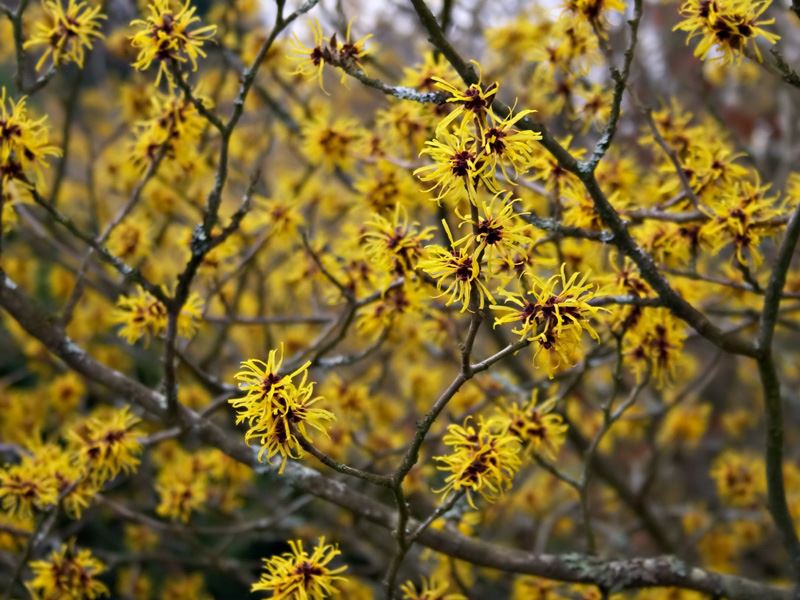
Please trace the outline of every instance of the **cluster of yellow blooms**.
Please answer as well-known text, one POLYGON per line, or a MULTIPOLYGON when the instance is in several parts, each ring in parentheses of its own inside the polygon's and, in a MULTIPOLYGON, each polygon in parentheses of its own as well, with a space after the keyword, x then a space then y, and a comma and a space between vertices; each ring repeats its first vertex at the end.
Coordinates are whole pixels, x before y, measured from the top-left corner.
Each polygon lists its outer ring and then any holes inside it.
MULTIPOLYGON (((31 324, 0 316, 0 557, 21 557, 9 585, 39 599, 205 600, 214 597, 200 567, 274 600, 373 599, 386 540, 362 533, 362 519, 329 511, 288 489, 294 485, 345 506, 363 498, 355 512, 392 528, 397 545, 389 595, 404 600, 462 600, 506 594, 513 600, 701 600, 703 593, 677 588, 617 592, 524 574, 511 579, 438 551, 408 552, 428 527, 430 536, 478 535, 543 551, 583 543, 590 554, 673 552, 683 541, 702 567, 736 573, 752 552, 764 552, 764 577, 775 574, 767 469, 750 440, 762 424, 755 375, 735 359, 713 357, 665 298, 671 292, 716 322, 723 342, 756 329, 778 242, 800 200, 800 173, 785 158, 750 156, 744 136, 725 133, 719 123, 744 118, 721 100, 712 118, 675 99, 642 109, 636 83, 614 67, 618 33, 636 37, 638 22, 619 19, 637 1, 563 0, 558 11, 535 4, 484 31, 482 61, 458 62, 446 46, 401 69, 388 49, 369 48, 344 19, 330 35, 312 18, 309 37, 278 35, 318 3, 275 3, 275 30, 266 29, 261 2, 238 0, 206 7, 187 0, 133 2, 128 27, 120 27, 115 6, 90 0, 24 1, 0 13, 0 74, 18 60, 15 81, 0 87, 0 294, 28 294, 40 303, 17 302, 10 314, 54 313, 31 324), (75 96, 60 107, 40 93, 55 78, 74 78, 75 96), (108 549, 90 519, 131 521, 108 549), (94 61, 131 66, 126 76, 74 76, 94 61), (394 499, 398 517, 394 523, 377 503, 394 499), (362 479, 321 479, 312 467, 362 479), (333 71, 352 87, 324 87, 333 71), (263 557, 261 578, 254 582, 253 556, 263 557), (719 394, 718 367, 731 384, 719 394), (392 97, 379 104, 369 86, 392 97), (246 540, 261 531, 257 549, 246 540)), ((770 0, 683 0, 669 8, 677 19, 670 40, 692 45, 710 89, 772 72, 800 80, 779 55, 762 53, 780 41, 770 0)), ((789 270, 775 339, 790 348, 800 276, 789 270)), ((785 463, 782 473, 790 515, 800 525, 800 467, 785 463)), ((795 360, 777 365, 787 386, 800 382, 795 360)), ((755 138, 776 123, 748 120, 738 128, 755 138)))
POLYGON ((328 564, 341 553, 335 546, 325 544, 325 538, 321 537, 310 554, 304 549, 302 541, 290 541, 291 552, 269 558, 264 560, 264 567, 266 571, 258 582, 253 585, 252 591, 270 591, 273 598, 329 598, 334 592, 336 583, 344 578, 340 576, 348 567, 329 568, 328 564))
POLYGON ((770 5, 771 0, 724 0, 688 0, 680 7, 680 12, 684 19, 674 28, 688 32, 688 40, 698 37, 702 38, 695 49, 695 55, 704 60, 714 50, 719 53, 721 59, 726 62, 741 61, 743 54, 750 50, 760 62, 762 56, 756 41, 760 37, 773 44, 781 38, 763 27, 774 23, 774 19, 764 19, 760 18, 770 5))
POLYGON ((193 513, 198 511, 213 510, 223 513, 234 513, 241 505, 241 497, 252 480, 252 471, 215 449, 207 449, 197 452, 189 452, 177 445, 165 444, 159 448, 156 459, 159 469, 155 481, 155 489, 159 497, 159 502, 155 509, 157 515, 185 523, 189 521, 193 513))
POLYGON ((523 339, 529 339, 537 344, 537 353, 545 351, 551 373, 561 366, 574 364, 583 331, 587 331, 597 341, 600 337, 589 322, 602 309, 591 305, 589 301, 593 295, 593 286, 587 283, 587 275, 580 278, 578 273, 574 273, 567 279, 564 264, 560 273, 543 282, 534 275, 528 274, 533 288, 523 293, 504 293, 508 305, 495 305, 491 308, 497 312, 495 326, 507 323, 519 323, 512 331, 523 339))
POLYGON ((37 71, 41 69, 50 56, 54 68, 72 62, 83 68, 86 50, 92 48, 93 38, 100 39, 104 36, 100 33, 101 21, 107 17, 101 13, 101 7, 71 0, 65 8, 58 0, 43 2, 43 7, 48 19, 36 22, 36 30, 24 45, 25 49, 42 45, 46 46, 36 66, 37 71))
POLYGON ((139 420, 126 409, 112 411, 101 408, 95 415, 73 425, 68 431, 64 445, 53 442, 33 442, 19 462, 0 471, 0 500, 4 509, 14 516, 27 517, 38 511, 51 509, 58 504, 62 504, 66 512, 74 518, 78 518, 105 484, 123 473, 130 473, 138 466, 141 446, 135 426, 139 420))
POLYGON ((229 400, 231 406, 237 410, 236 423, 246 422, 248 426, 245 441, 258 440, 260 445, 259 460, 266 454, 268 460, 280 454, 282 472, 288 458, 299 458, 302 453, 301 443, 297 436, 308 437, 307 425, 325 433, 325 424, 335 418, 331 411, 315 406, 322 398, 314 396, 314 382, 307 382, 310 360, 288 373, 282 373, 283 351, 282 346, 280 350, 271 350, 266 362, 256 359, 244 361, 241 370, 235 376, 245 396, 229 400))
POLYGON ((171 66, 188 62, 192 65, 193 70, 197 70, 197 59, 206 55, 203 49, 204 42, 213 38, 217 27, 213 25, 195 27, 201 20, 195 15, 196 9, 188 0, 176 11, 171 0, 155 0, 147 6, 149 13, 146 19, 136 19, 130 24, 138 29, 131 39, 131 45, 139 51, 133 68, 146 71, 154 62, 158 64, 156 86, 164 75, 171 81, 171 66))
MULTIPOLYGON (((146 343, 152 337, 162 336, 166 332, 168 319, 167 310, 163 303, 149 293, 139 288, 136 295, 128 296, 122 296, 117 303, 117 308, 112 317, 113 322, 123 325, 118 334, 131 345, 143 337, 146 343)), ((189 298, 186 304, 182 309, 178 318, 178 334, 183 337, 190 338, 196 333, 203 307, 202 301, 197 294, 193 293, 189 298)))
POLYGON ((34 576, 28 584, 29 591, 37 598, 44 600, 91 600, 108 595, 109 591, 105 584, 96 578, 106 570, 102 562, 93 556, 89 549, 78 549, 71 545, 62 545, 45 560, 33 561, 30 566, 34 576))
POLYGON ((472 497, 473 492, 478 492, 489 501, 495 500, 511 484, 511 480, 521 464, 519 457, 519 440, 505 428, 494 427, 492 422, 479 421, 476 426, 468 421, 463 427, 455 424, 448 426, 448 432, 442 440, 453 452, 435 459, 442 463, 438 468, 449 473, 442 489, 446 496, 450 491, 458 493, 465 489, 470 506, 475 507, 472 497))
POLYGON ((0 179, 4 184, 16 180, 27 182, 29 173, 34 172, 37 182, 41 183, 43 179, 42 167, 46 165, 47 158, 51 156, 59 156, 61 152, 58 147, 49 143, 49 132, 46 125, 47 117, 32 118, 29 114, 25 97, 15 102, 8 94, 4 86, 0 90, 0 179))

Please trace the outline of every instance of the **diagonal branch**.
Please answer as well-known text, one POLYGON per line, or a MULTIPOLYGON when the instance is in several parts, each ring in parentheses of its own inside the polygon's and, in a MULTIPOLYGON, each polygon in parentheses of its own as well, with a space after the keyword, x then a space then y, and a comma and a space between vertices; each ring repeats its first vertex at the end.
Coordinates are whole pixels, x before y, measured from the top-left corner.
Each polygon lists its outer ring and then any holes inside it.
MULTIPOLYGON (((603 222, 613 235, 613 243, 637 265, 643 277, 657 293, 664 304, 679 318, 686 322, 699 333, 721 348, 729 352, 754 357, 757 351, 754 344, 747 341, 732 338, 715 325, 702 313, 675 291, 661 273, 653 258, 637 244, 629 232, 625 223, 601 189, 592 169, 591 163, 580 162, 553 137, 543 124, 534 121, 526 116, 518 121, 518 127, 540 133, 541 137, 539 141, 557 160, 561 168, 577 176, 594 202, 595 208, 603 222)), ((444 35, 436 20, 424 0, 410 0, 428 34, 431 41, 443 54, 467 84, 477 83, 477 77, 472 66, 463 60, 444 35)), ((499 100, 494 100, 492 107, 499 116, 505 117, 510 114, 511 108, 499 100)))

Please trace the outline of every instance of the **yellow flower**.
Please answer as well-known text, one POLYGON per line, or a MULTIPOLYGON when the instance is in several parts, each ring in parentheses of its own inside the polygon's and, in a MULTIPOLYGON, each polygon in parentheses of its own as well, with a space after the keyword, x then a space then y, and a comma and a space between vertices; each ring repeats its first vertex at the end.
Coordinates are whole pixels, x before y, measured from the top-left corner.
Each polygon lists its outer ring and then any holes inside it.
MULTIPOLYGON (((0 198, 3 204, 2 213, 0 216, 2 223, 0 230, 0 234, 5 235, 15 228, 18 222, 18 216, 15 207, 23 201, 20 192, 20 185, 10 181, 5 181, 3 178, 4 183, 3 188, 0 192, 0 198)), ((1 169, 0 171, 0 178, 4 177, 1 169)))
POLYGON ((42 510, 57 503, 59 492, 59 483, 49 465, 34 454, 25 453, 18 464, 8 466, 0 471, 0 495, 3 510, 8 512, 15 516, 28 517, 36 510, 42 510))
POLYGON ((435 90, 437 80, 455 79, 457 75, 448 62, 441 53, 431 51, 427 51, 423 56, 423 62, 412 67, 403 67, 403 77, 399 84, 405 86, 412 87, 421 91, 429 92, 435 90))
POLYGON ((800 172, 792 172, 789 176, 786 183, 786 192, 787 202, 795 207, 800 201, 800 172))
POLYGON ((340 575, 347 570, 346 566, 331 569, 328 564, 341 553, 336 546, 325 543, 325 537, 320 537, 317 544, 310 554, 304 549, 302 540, 292 540, 288 541, 291 551, 262 560, 265 571, 257 582, 250 587, 252 592, 271 592, 271 597, 275 600, 324 600, 338 593, 337 584, 346 579, 340 575))
POLYGON ((499 87, 496 81, 488 85, 484 85, 480 82, 469 85, 465 91, 438 77, 432 77, 435 88, 448 94, 447 103, 456 105, 455 109, 443 119, 439 123, 436 128, 436 135, 438 136, 447 131, 451 123, 455 122, 461 115, 462 119, 460 128, 464 128, 470 122, 474 122, 479 129, 483 127, 486 117, 493 114, 491 106, 499 87))
MULTIPOLYGON (((201 160, 197 148, 198 144, 207 124, 193 103, 180 94, 153 94, 150 100, 149 118, 137 122, 134 129, 135 139, 131 147, 131 161, 143 173, 153 160, 163 151, 163 166, 176 164, 186 171, 191 172, 201 160)), ((202 102, 208 109, 212 105, 211 101, 204 97, 195 94, 195 98, 202 102)))
POLYGON ((425 311, 427 296, 418 282, 406 281, 403 285, 389 288, 385 291, 379 300, 364 307, 360 313, 357 324, 358 332, 366 336, 375 336, 385 332, 401 332, 403 323, 409 323, 418 328, 421 326, 422 317, 425 311))
POLYGON ((26 448, 27 452, 19 463, 0 472, 0 497, 3 501, 3 508, 16 516, 29 517, 34 510, 43 510, 54 505, 62 494, 67 494, 62 499, 64 511, 72 518, 78 518, 99 490, 99 486, 87 477, 86 468, 75 454, 54 443, 37 442, 26 448))
MULTIPOLYGON (((597 231, 601 231, 605 226, 590 195, 582 185, 573 180, 568 180, 560 189, 560 201, 563 212, 563 220, 566 225, 597 231)), ((625 208, 625 202, 620 202, 621 196, 617 190, 608 194, 608 201, 618 210, 625 208)))
POLYGON ((386 143, 399 158, 411 159, 416 156, 419 150, 431 133, 430 116, 430 106, 417 103, 394 103, 384 109, 380 110, 376 114, 376 122, 386 143))
MULTIPOLYGON (((437 139, 426 143, 427 147, 419 154, 429 154, 434 161, 441 164, 443 172, 438 174, 442 187, 438 201, 445 192, 444 178, 447 166, 457 177, 471 176, 473 189, 481 179, 490 191, 496 191, 492 178, 497 167, 501 170, 507 180, 511 180, 505 165, 511 166, 516 174, 527 171, 533 162, 534 142, 541 139, 541 134, 531 131, 519 131, 514 127, 520 120, 535 111, 525 110, 514 115, 510 112, 505 119, 500 119, 492 110, 492 103, 498 89, 497 83, 486 86, 480 83, 472 84, 463 91, 440 78, 432 77, 436 87, 448 94, 447 103, 456 103, 456 108, 438 122, 435 131, 437 139), (461 120, 452 133, 451 126, 460 116, 461 120)), ((431 174, 420 178, 424 181, 436 179, 437 173, 434 169, 431 174)), ((467 185, 467 195, 475 203, 473 190, 467 185)), ((423 167, 416 172, 424 172, 431 167, 423 167)))
POLYGON ((753 181, 738 181, 727 187, 708 202, 709 207, 702 210, 712 218, 700 228, 700 237, 709 244, 716 255, 728 245, 733 244, 736 261, 745 266, 750 260, 756 267, 761 264, 762 259, 759 247, 763 238, 779 231, 776 226, 770 224, 770 220, 782 214, 782 207, 777 203, 775 197, 766 197, 770 185, 761 185, 757 178, 753 181))
POLYGON ((470 308, 470 301, 474 294, 478 295, 477 305, 482 309, 487 299, 494 303, 494 298, 489 290, 480 278, 481 268, 476 253, 468 251, 463 244, 458 248, 446 223, 443 219, 443 226, 451 243, 450 248, 445 248, 438 245, 434 245, 426 247, 429 257, 419 262, 419 267, 437 280, 437 286, 440 290, 447 285, 439 296, 448 296, 447 304, 461 303, 461 313, 470 308))
MULTIPOLYGON (((303 44, 296 35, 293 35, 291 57, 299 62, 293 73, 306 77, 311 77, 317 79, 321 89, 325 91, 323 84, 323 68, 326 63, 336 66, 344 64, 362 68, 361 62, 366 55, 364 44, 372 35, 368 35, 354 42, 351 38, 352 21, 348 22, 344 43, 339 43, 334 32, 327 41, 323 35, 321 26, 318 20, 313 20, 311 26, 313 38, 312 46, 308 47, 303 44)), ((347 77, 346 73, 342 77, 342 81, 347 77)))
POLYGON ((400 276, 414 269, 423 249, 423 242, 430 240, 433 236, 433 227, 420 228, 417 222, 409 224, 408 215, 404 205, 397 203, 394 216, 392 222, 378 214, 373 214, 371 219, 366 223, 367 229, 363 236, 365 243, 364 250, 380 270, 400 276))
POLYGON ((104 411, 72 429, 69 433, 70 446, 88 470, 88 477, 99 485, 114 478, 120 473, 130 473, 138 466, 141 447, 138 437, 141 433, 133 428, 140 420, 130 413, 127 407, 120 410, 104 411))
POLYGON ((155 488, 159 498, 159 503, 156 508, 156 514, 185 523, 189 521, 192 513, 202 508, 209 499, 209 493, 210 475, 208 467, 200 452, 193 454, 185 451, 176 445, 169 453, 169 457, 161 467, 156 478, 155 488))
POLYGON ((65 448, 58 444, 35 441, 26 448, 26 452, 19 463, 0 472, 0 496, 3 500, 3 508, 12 514, 24 517, 30 516, 33 510, 43 510, 52 506, 60 499, 65 513, 71 518, 79 518, 85 508, 91 504, 92 499, 100 490, 105 480, 94 476, 90 469, 85 456, 71 448, 65 448))
POLYGON ((24 48, 42 45, 48 46, 37 64, 35 69, 40 70, 48 57, 52 55, 52 62, 55 67, 74 61, 79 67, 83 67, 85 50, 91 49, 94 37, 100 39, 104 37, 99 31, 100 21, 107 17, 100 13, 101 6, 92 6, 84 2, 69 1, 65 9, 59 0, 46 0, 42 6, 49 22, 37 22, 35 33, 24 43, 24 48))
POLYGON ((143 336, 148 343, 150 336, 155 336, 165 331, 167 320, 167 311, 165 306, 153 296, 139 288, 136 296, 122 296, 117 302, 117 307, 112 315, 112 319, 115 324, 122 324, 123 328, 119 330, 119 335, 125 339, 129 344, 133 344, 143 336))
POLYGON ((457 201, 465 197, 475 204, 477 200, 477 185, 482 182, 493 193, 497 191, 493 178, 493 165, 483 154, 480 142, 465 127, 460 127, 453 133, 442 131, 437 139, 426 141, 425 146, 419 155, 428 155, 433 162, 415 170, 414 175, 424 182, 429 182, 433 184, 426 192, 438 190, 435 200, 440 203, 444 197, 457 201))
POLYGON ((576 94, 580 101, 580 108, 576 117, 578 121, 583 123, 582 131, 585 133, 594 125, 596 129, 602 131, 608 121, 613 100, 613 91, 600 84, 591 84, 589 88, 578 87, 576 94))
POLYGON ((130 219, 119 224, 113 231, 108 240, 107 246, 110 252, 127 263, 132 263, 147 256, 151 246, 152 236, 146 220, 142 216, 135 219, 130 219))
POLYGON ((519 456, 520 444, 518 438, 505 428, 497 428, 495 423, 479 420, 476 427, 469 416, 463 426, 452 424, 448 426, 448 432, 442 440, 451 450, 451 454, 433 458, 441 464, 436 468, 448 473, 444 486, 435 492, 444 493, 445 498, 451 493, 465 491, 470 505, 475 508, 473 494, 477 493, 490 502, 497 500, 511 485, 511 481, 521 463, 519 456))
POLYGON ((461 594, 455 593, 448 593, 449 585, 447 581, 433 577, 429 579, 423 578, 419 591, 412 581, 405 582, 401 587, 401 592, 404 594, 402 600, 466 600, 466 597, 461 594))
POLYGON ((715 460, 710 473, 716 484, 718 494, 723 501, 731 506, 739 508, 754 508, 766 489, 766 482, 763 463, 756 457, 733 451, 725 451, 715 460))
POLYGON ((455 242, 455 245, 475 245, 474 253, 478 255, 485 254, 491 268, 494 257, 499 256, 506 262, 513 262, 512 257, 516 254, 525 254, 524 246, 530 243, 532 238, 530 228, 514 210, 514 204, 519 201, 513 198, 510 192, 499 192, 488 202, 482 198, 478 202, 478 218, 474 221, 471 214, 461 214, 456 208, 456 212, 461 220, 459 227, 467 227, 468 231, 465 237, 455 242))
POLYGON ((400 202, 411 207, 418 202, 419 192, 414 180, 407 172, 384 160, 380 160, 375 165, 365 165, 363 173, 354 183, 355 189, 364 204, 372 211, 383 214, 390 213, 400 202))
POLYGON ((772 45, 781 37, 766 30, 762 26, 774 24, 774 19, 759 19, 771 4, 771 0, 688 0, 680 7, 680 14, 685 18, 673 28, 688 32, 687 43, 697 36, 702 37, 693 54, 704 61, 715 47, 719 54, 715 58, 726 64, 741 61, 742 54, 749 48, 760 62, 762 57, 757 42, 759 36, 772 45))
POLYGON ((605 18, 608 11, 614 10, 624 12, 625 10, 625 4, 624 0, 566 0, 565 4, 567 9, 574 13, 582 16, 595 27, 605 36, 605 18))
MULTIPOLYGON (((121 296, 117 302, 117 307, 112 315, 112 323, 124 326, 117 333, 131 345, 141 338, 145 339, 146 345, 151 337, 157 337, 165 334, 168 322, 167 308, 156 298, 141 288, 137 288, 136 296, 121 296)), ((178 317, 178 335, 189 339, 197 332, 198 323, 202 316, 203 308, 203 303, 199 296, 196 292, 191 292, 178 317)))
POLYGON ((212 596, 205 592, 205 581, 202 573, 193 573, 184 576, 176 577, 171 577, 164 584, 160 596, 161 600, 213 600, 212 596))
POLYGON ((38 183, 43 182, 42 168, 46 164, 47 156, 60 156, 61 152, 57 147, 49 144, 49 133, 45 124, 47 116, 35 120, 29 117, 26 104, 26 96, 16 102, 9 98, 7 103, 6 87, 1 87, 0 92, 0 180, 4 185, 11 180, 28 181, 28 173, 32 168, 36 174, 38 183))
POLYGON ((535 599, 558 600, 566 600, 571 597, 559 593, 559 582, 532 575, 522 575, 515 577, 512 590, 512 600, 531 600, 535 599))
POLYGON ((60 415, 64 415, 68 414, 76 408, 86 391, 86 387, 80 376, 73 372, 69 372, 55 377, 48 386, 48 395, 50 398, 50 406, 60 415))
POLYGON ((34 561, 29 564, 34 578, 27 582, 27 586, 36 597, 42 600, 93 600, 99 597, 109 595, 109 591, 105 585, 96 578, 106 570, 103 563, 92 555, 89 549, 77 549, 71 544, 62 544, 59 549, 53 551, 47 560, 34 561))
POLYGON ((158 62, 159 66, 156 82, 157 86, 164 74, 171 83, 171 75, 168 63, 174 61, 178 63, 191 62, 193 71, 197 69, 197 58, 207 56, 203 50, 204 42, 213 38, 216 31, 216 25, 192 27, 201 21, 195 14, 196 8, 190 5, 190 0, 186 1, 177 13, 173 10, 171 0, 154 0, 148 5, 149 13, 148 18, 133 20, 130 25, 139 28, 130 39, 133 47, 139 50, 137 58, 133 65, 136 70, 147 70, 153 62, 158 62))
POLYGON ((640 382, 648 374, 653 377, 657 385, 661 386, 674 379, 680 367, 687 358, 684 354, 683 349, 686 336, 685 326, 666 309, 652 308, 642 312, 635 325, 627 332, 623 342, 623 353, 629 357, 628 362, 640 382))
POLYGON ((323 82, 323 69, 326 61, 331 62, 333 55, 333 50, 328 45, 323 34, 321 24, 317 19, 311 20, 311 30, 313 37, 312 47, 306 47, 299 39, 295 33, 292 37, 292 54, 291 58, 298 60, 298 64, 293 74, 298 74, 304 77, 312 77, 318 80, 320 88, 324 91, 323 82))
POLYGON ((535 143, 543 138, 541 134, 530 130, 520 130, 515 128, 516 123, 526 116, 536 111, 524 110, 514 115, 510 113, 505 119, 494 119, 486 126, 479 130, 483 152, 491 166, 491 170, 500 169, 507 181, 513 181, 507 170, 507 165, 513 169, 515 177, 529 170, 535 162, 535 143))
POLYGON ((149 600, 152 598, 154 585, 152 579, 140 569, 136 567, 123 567, 119 569, 116 583, 115 590, 119 597, 126 598, 130 600, 149 600))
POLYGON ((307 425, 325 433, 325 423, 336 418, 329 411, 313 406, 322 398, 313 396, 314 382, 307 383, 310 360, 288 374, 282 374, 283 350, 282 345, 280 351, 274 349, 269 352, 267 362, 252 358, 241 363, 241 370, 234 376, 245 396, 229 400, 230 405, 237 410, 236 423, 247 422, 248 428, 244 441, 248 443, 253 439, 258 439, 261 446, 258 457, 260 461, 265 453, 269 459, 279 454, 282 459, 280 471, 282 473, 288 458, 300 458, 302 450, 296 431, 308 438, 307 425))
POLYGON ((347 171, 352 167, 355 161, 354 147, 362 136, 362 131, 357 121, 353 119, 337 119, 333 121, 321 117, 310 121, 303 128, 303 151, 307 158, 314 164, 321 164, 327 171, 333 171, 337 168, 347 171))
MULTIPOLYGON (((695 449, 706 433, 712 406, 706 402, 701 404, 683 404, 675 406, 670 406, 658 436, 658 442, 667 445, 677 445, 684 448, 695 449)), ((728 416, 726 412, 723 418, 728 416)))
POLYGON ((538 389, 534 388, 529 401, 524 405, 513 403, 502 409, 495 419, 497 423, 506 427, 510 433, 518 438, 526 452, 531 454, 540 453, 554 461, 564 443, 568 426, 564 424, 562 415, 552 413, 556 403, 556 397, 551 398, 539 405, 538 400, 538 389))
POLYGON ((577 272, 566 278, 566 265, 562 264, 560 273, 544 281, 533 275, 529 275, 533 282, 532 288, 523 294, 504 292, 507 303, 512 305, 494 305, 490 307, 500 315, 495 318, 494 326, 510 323, 517 323, 517 327, 511 330, 523 339, 528 339, 537 343, 540 350, 554 351, 564 362, 570 362, 570 353, 580 341, 581 332, 586 330, 595 341, 600 338, 589 321, 603 308, 593 306, 589 303, 595 294, 595 286, 587 282, 588 274, 580 278, 577 272))
POLYGON ((298 240, 298 229, 306 223, 299 205, 294 198, 286 197, 267 199, 258 202, 257 211, 254 211, 253 217, 248 226, 253 228, 263 226, 270 227, 272 239, 293 240, 298 240))

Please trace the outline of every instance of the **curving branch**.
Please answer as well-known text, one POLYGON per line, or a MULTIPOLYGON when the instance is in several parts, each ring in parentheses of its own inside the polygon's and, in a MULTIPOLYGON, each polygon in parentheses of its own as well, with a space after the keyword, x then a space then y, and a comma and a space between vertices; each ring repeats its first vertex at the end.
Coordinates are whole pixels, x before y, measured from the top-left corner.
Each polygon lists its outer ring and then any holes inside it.
POLYGON ((796 577, 800 578, 800 543, 786 497, 783 469, 784 459, 784 444, 783 403, 778 375, 772 348, 772 341, 778 317, 781 298, 787 275, 800 235, 800 208, 796 208, 791 218, 766 290, 762 312, 760 317, 757 343, 759 372, 762 384, 766 413, 766 433, 765 456, 767 480, 767 498, 769 511, 782 539, 784 545, 791 558, 796 577))

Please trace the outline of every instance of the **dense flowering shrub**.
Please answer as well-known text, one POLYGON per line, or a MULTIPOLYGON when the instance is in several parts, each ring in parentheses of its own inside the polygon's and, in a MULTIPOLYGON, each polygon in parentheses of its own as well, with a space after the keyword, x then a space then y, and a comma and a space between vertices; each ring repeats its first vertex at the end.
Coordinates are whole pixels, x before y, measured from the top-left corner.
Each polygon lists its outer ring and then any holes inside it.
POLYGON ((797 164, 800 6, 766 0, 626 0, 337 2, 145 0, 128 4, 67 0, 0 0, 0 580, 5 598, 167 600, 224 598, 461 600, 790 599, 800 583, 800 444, 796 395, 800 272, 793 259, 800 233, 800 168, 797 164))

